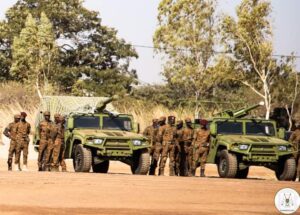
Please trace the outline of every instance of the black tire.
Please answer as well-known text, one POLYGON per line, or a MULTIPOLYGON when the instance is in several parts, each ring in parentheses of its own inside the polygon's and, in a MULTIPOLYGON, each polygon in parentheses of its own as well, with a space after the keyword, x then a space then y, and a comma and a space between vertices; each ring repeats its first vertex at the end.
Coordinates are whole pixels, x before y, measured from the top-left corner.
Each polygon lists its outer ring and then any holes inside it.
POLYGON ((89 172, 92 164, 92 154, 90 149, 86 148, 81 144, 78 144, 75 148, 74 156, 73 160, 73 164, 75 172, 89 172))
POLYGON ((275 171, 276 178, 281 181, 293 181, 295 177, 296 169, 296 162, 294 157, 290 157, 285 159, 280 160, 276 170, 275 171))
POLYGON ((223 178, 235 178, 237 174, 238 166, 237 158, 236 155, 230 153, 226 150, 222 150, 220 153, 220 155, 218 165, 218 172, 220 177, 223 178))
POLYGON ((137 153, 133 156, 133 162, 131 166, 131 170, 133 174, 140 175, 147 175, 149 170, 150 164, 150 155, 148 151, 147 150, 143 150, 137 153))
POLYGON ((92 167, 94 173, 107 173, 109 169, 109 160, 105 160, 104 162, 98 164, 94 164, 92 167))
POLYGON ((249 171, 249 167, 246 168, 242 170, 238 170, 235 178, 242 179, 246 179, 248 175, 249 171))

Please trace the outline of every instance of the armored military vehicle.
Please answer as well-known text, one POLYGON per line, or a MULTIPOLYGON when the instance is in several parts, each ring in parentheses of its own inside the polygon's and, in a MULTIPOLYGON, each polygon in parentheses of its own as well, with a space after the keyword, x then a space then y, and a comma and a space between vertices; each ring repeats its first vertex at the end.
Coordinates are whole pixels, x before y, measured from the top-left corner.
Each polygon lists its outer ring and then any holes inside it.
MULTIPOLYGON (((117 113, 111 103, 116 97, 109 98, 97 97, 77 97, 55 96, 43 97, 36 121, 37 126, 42 118, 43 111, 50 111, 52 115, 55 113, 60 113, 66 117, 65 132, 65 142, 66 146, 65 159, 73 159, 73 164, 75 172, 89 172, 91 168, 95 173, 107 173, 109 168, 109 160, 117 160, 129 165, 133 174, 147 174, 150 164, 149 151, 148 153, 149 144, 146 138, 139 134, 139 125, 135 123, 132 115, 128 114, 117 113)), ((39 138, 36 131, 34 142, 36 150, 39 146, 39 138)))
POLYGON ((228 110, 214 116, 210 122, 211 140, 210 149, 207 162, 217 164, 219 176, 223 178, 247 178, 250 166, 263 166, 275 171, 275 174, 278 180, 293 180, 296 172, 296 163, 293 154, 293 148, 290 143, 280 138, 279 137, 275 121, 249 117, 245 117, 250 113, 250 111, 264 104, 260 104, 247 108, 241 109, 236 111, 228 110))

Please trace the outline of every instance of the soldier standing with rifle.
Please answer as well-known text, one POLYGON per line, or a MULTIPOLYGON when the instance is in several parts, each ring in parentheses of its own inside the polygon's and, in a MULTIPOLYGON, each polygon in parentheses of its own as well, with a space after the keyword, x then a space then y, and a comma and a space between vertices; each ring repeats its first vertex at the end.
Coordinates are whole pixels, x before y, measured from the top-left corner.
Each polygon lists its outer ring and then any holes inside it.
POLYGON ((184 149, 183 154, 184 152, 184 159, 185 159, 183 163, 183 171, 185 176, 191 176, 190 171, 192 169, 193 153, 193 149, 192 145, 193 137, 194 132, 192 126, 192 122, 190 118, 186 118, 185 121, 185 127, 183 131, 183 135, 184 149))
POLYGON ((170 177, 175 175, 174 171, 175 165, 175 138, 176 132, 175 121, 175 117, 173 116, 169 116, 168 119, 168 124, 160 129, 158 135, 159 140, 162 144, 162 157, 160 163, 160 169, 159 174, 160 176, 164 176, 164 170, 167 159, 169 156, 169 173, 170 177))
POLYGON ((183 154, 184 156, 183 150, 184 152, 183 134, 183 122, 184 121, 180 120, 177 123, 176 128, 176 132, 175 149, 175 175, 178 176, 184 176, 183 168, 182 168, 184 160, 183 154))
POLYGON ((196 170, 198 162, 199 158, 200 160, 200 164, 201 170, 200 177, 205 177, 205 166, 209 149, 210 133, 208 129, 206 127, 208 123, 206 120, 200 120, 200 129, 197 130, 194 135, 193 145, 195 149, 194 156, 194 160, 192 169, 192 173, 194 174, 196 170))
POLYGON ((31 130, 31 126, 30 125, 26 120, 27 115, 25 112, 21 112, 21 119, 19 123, 17 125, 17 139, 16 137, 17 143, 17 150, 15 163, 18 164, 20 160, 21 152, 23 152, 23 165, 22 170, 24 171, 28 171, 27 165, 28 155, 28 150, 30 139, 29 140, 29 135, 31 130))
POLYGON ((153 119, 152 121, 152 125, 147 127, 144 131, 143 134, 146 138, 147 137, 150 142, 151 148, 150 150, 151 162, 149 173, 149 175, 155 175, 155 170, 157 166, 158 160, 155 155, 156 139, 158 131, 158 119, 153 119))
POLYGON ((39 150, 38 159, 38 170, 41 171, 45 170, 45 160, 43 160, 44 156, 46 156, 47 152, 48 143, 50 140, 50 131, 52 122, 50 119, 50 113, 49 111, 45 111, 43 114, 44 116, 44 120, 40 122, 38 129, 39 143, 39 147, 38 152, 39 150))
POLYGON ((64 127, 61 116, 58 116, 58 114, 56 114, 55 123, 54 127, 53 125, 53 129, 52 133, 54 142, 53 147, 52 159, 51 166, 51 171, 59 172, 59 166, 60 162, 59 162, 61 150, 64 139, 64 127))
MULTIPOLYGON (((18 114, 14 116, 14 122, 10 123, 5 129, 3 133, 4 135, 10 139, 10 145, 8 159, 7 163, 8 165, 8 170, 11 171, 12 169, 13 157, 15 154, 15 161, 16 159, 17 143, 16 139, 17 135, 17 125, 20 121, 21 116, 18 114)), ((15 169, 18 170, 19 170, 19 163, 15 163, 15 169)))
POLYGON ((295 125, 296 129, 292 134, 290 137, 289 141, 293 144, 294 148, 294 149, 296 152, 294 156, 295 156, 297 169, 296 172, 296 179, 298 178, 299 183, 300 181, 300 123, 296 123, 295 125))
MULTIPOLYGON (((63 137, 61 147, 59 158, 59 162, 62 169, 62 172, 67 172, 67 168, 64 157, 65 157, 65 150, 66 146, 64 140, 64 135, 62 137, 63 137)), ((65 125, 65 117, 61 115, 60 117, 60 121, 62 126, 62 129, 61 127, 63 134, 64 134, 65 128, 64 123, 65 125)))

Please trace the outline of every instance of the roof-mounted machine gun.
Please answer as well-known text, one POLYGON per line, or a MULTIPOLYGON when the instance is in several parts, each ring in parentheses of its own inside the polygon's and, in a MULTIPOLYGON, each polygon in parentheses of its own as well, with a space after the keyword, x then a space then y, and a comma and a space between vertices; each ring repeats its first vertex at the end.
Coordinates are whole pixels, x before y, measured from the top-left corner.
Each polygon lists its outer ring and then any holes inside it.
POLYGON ((113 95, 115 96, 110 97, 105 100, 98 102, 95 108, 95 113, 106 113, 114 115, 114 114, 106 109, 106 106, 113 101, 117 100, 119 97, 117 95, 113 95))
POLYGON ((264 106, 264 102, 259 102, 261 103, 245 108, 244 108, 237 110, 226 110, 222 112, 215 114, 214 117, 229 118, 242 118, 248 115, 250 111, 257 108, 261 106, 264 106))

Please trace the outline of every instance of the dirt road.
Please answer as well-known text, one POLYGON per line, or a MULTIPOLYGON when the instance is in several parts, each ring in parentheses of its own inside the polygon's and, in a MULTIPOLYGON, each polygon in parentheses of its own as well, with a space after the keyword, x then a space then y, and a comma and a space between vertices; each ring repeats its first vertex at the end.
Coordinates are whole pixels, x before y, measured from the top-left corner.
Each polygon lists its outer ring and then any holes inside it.
MULTIPOLYGON (((250 179, 244 180, 226 180, 217 178, 216 168, 210 164, 207 171, 208 178, 159 177, 151 176, 135 176, 131 175, 127 166, 117 162, 111 163, 110 174, 82 174, 70 172, 66 173, 54 173, 48 172, 40 173, 35 171, 27 172, 6 172, 5 160, 2 160, 0 170, 0 214, 20 214, 123 214, 137 214, 141 215, 156 214, 255 214, 278 214, 274 206, 274 195, 281 188, 290 187, 300 191, 300 183, 292 182, 279 182, 274 179, 272 171, 262 168, 250 168, 250 179)), ((30 169, 36 169, 35 162, 31 162, 30 169)))

